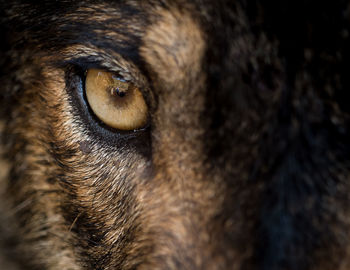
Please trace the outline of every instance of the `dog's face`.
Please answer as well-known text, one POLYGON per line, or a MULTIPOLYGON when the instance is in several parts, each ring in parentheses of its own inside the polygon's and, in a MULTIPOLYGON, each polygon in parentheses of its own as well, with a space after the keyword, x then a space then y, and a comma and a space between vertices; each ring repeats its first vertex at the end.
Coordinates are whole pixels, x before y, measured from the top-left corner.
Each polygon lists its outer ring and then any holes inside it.
POLYGON ((349 269, 350 198, 349 159, 350 155, 349 106, 349 11, 346 1, 328 5, 313 1, 205 1, 48 1, 38 4, 3 2, 2 28, 6 42, 2 45, 1 80, 2 149, 5 155, 2 167, 3 216, 10 220, 16 243, 17 261, 26 269, 167 269, 203 269, 324 270, 349 269))

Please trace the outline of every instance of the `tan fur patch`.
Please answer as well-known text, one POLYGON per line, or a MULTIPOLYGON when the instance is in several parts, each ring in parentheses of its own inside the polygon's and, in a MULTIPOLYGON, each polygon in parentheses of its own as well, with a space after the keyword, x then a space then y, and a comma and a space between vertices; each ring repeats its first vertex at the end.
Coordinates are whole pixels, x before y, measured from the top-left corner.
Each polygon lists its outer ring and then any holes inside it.
POLYGON ((160 80, 164 81, 165 83, 178 84, 187 77, 192 70, 199 70, 201 65, 202 56, 204 52, 205 46, 203 34, 198 25, 190 15, 179 11, 175 9, 170 10, 159 10, 157 13, 159 19, 149 27, 143 39, 144 44, 140 49, 141 54, 154 71, 157 71, 160 80))

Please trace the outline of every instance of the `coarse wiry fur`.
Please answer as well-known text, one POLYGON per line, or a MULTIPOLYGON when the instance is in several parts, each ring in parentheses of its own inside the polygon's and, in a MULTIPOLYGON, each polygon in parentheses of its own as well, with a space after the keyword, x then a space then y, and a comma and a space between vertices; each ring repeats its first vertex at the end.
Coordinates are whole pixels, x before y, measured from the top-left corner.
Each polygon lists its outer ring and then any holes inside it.
POLYGON ((37 4, 26 1, 7 1, 1 0, 1 80, 0 96, 1 134, 0 233, 0 269, 135 269, 350 270, 350 49, 349 34, 350 6, 348 1, 284 0, 197 0, 43 1, 37 4), (145 129, 132 132, 119 132, 102 125, 91 112, 84 98, 84 71, 92 67, 118 73, 136 84, 142 91, 150 111, 149 124, 145 129))

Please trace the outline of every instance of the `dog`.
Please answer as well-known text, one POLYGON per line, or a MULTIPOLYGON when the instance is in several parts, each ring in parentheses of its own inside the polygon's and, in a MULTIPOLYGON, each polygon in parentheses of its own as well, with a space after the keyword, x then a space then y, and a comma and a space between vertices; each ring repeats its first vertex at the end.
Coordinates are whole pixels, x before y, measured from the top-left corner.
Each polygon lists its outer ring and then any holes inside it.
POLYGON ((1 80, 0 102, 1 128, 0 233, 0 269, 106 269, 301 270, 350 270, 350 103, 349 2, 341 0, 333 2, 306 0, 302 1, 204 0, 43 1, 39 3, 18 0, 7 1, 1 0, 1 80))

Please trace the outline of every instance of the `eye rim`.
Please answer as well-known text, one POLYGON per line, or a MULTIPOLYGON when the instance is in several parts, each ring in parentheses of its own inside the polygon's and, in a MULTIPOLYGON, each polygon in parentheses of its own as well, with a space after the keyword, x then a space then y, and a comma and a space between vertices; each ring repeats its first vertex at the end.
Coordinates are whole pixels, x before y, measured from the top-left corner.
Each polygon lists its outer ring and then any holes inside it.
POLYGON ((157 110, 159 101, 158 96, 155 92, 152 82, 150 79, 150 75, 143 62, 135 61, 131 59, 120 57, 124 62, 128 62, 128 65, 123 64, 117 65, 115 57, 111 59, 105 55, 101 55, 105 57, 103 57, 92 55, 73 55, 64 59, 51 62, 54 66, 65 71, 66 84, 67 82, 67 74, 73 71, 83 79, 85 86, 85 72, 89 69, 98 69, 107 72, 118 73, 120 72, 128 75, 128 81, 132 81, 138 88, 142 94, 148 109, 149 116, 153 114, 157 110))
POLYGON ((76 65, 71 65, 65 69, 66 90, 68 97, 68 101, 71 108, 71 113, 75 122, 77 122, 80 129, 80 132, 86 135, 103 148, 113 151, 117 150, 120 151, 133 148, 141 154, 150 157, 151 141, 151 127, 150 114, 148 114, 147 123, 142 129, 134 130, 117 130, 106 125, 95 116, 87 102, 84 89, 85 81, 84 73, 87 68, 76 65))

